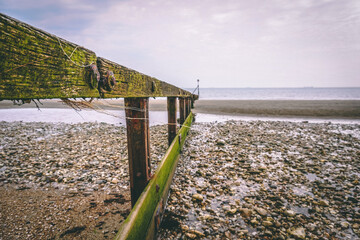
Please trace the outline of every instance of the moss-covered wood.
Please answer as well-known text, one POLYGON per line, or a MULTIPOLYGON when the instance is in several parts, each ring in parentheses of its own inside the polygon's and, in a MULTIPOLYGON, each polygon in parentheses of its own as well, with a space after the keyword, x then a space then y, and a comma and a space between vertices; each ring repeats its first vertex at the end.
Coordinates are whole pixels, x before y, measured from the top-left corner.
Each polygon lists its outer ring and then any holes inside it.
POLYGON ((117 82, 115 86, 112 91, 104 91, 103 97, 107 98, 120 97, 150 97, 185 96, 189 96, 192 94, 190 92, 186 91, 167 83, 125 67, 113 62, 103 58, 99 57, 97 60, 98 68, 102 77, 105 76, 107 71, 111 71, 114 73, 116 81, 117 82))
POLYGON ((176 167, 181 149, 185 142, 185 140, 193 120, 193 115, 190 113, 179 132, 173 141, 162 160, 152 178, 136 203, 134 207, 120 229, 115 239, 119 240, 128 239, 154 239, 158 227, 160 223, 160 219, 166 205, 168 193, 176 167))
POLYGON ((94 52, 24 23, 0 13, 0 99, 8 99, 12 100, 27 99, 65 98, 96 97, 110 98, 119 97, 145 97, 190 96, 196 99, 196 95, 154 78, 125 67, 102 58, 97 58, 94 52), (90 74, 89 67, 83 67, 93 64, 91 69, 97 72, 96 66, 100 71, 99 86, 97 89, 96 74, 90 74))
POLYGON ((28 99, 88 97, 95 97, 99 96, 97 89, 91 89, 85 80, 85 68, 77 65, 86 65, 97 62, 95 53, 91 51, 50 34, 2 14, 0 15, 0 99, 28 99), (71 55, 71 60, 64 54, 71 55))

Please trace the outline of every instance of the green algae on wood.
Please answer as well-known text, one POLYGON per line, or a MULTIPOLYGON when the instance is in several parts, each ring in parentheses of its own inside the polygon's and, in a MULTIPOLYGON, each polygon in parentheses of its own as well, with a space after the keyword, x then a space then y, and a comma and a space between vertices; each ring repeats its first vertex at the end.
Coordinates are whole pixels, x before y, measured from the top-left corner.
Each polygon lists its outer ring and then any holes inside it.
POLYGON ((103 58, 97 58, 94 52, 60 38, 5 15, 0 13, 0 100, 5 99, 14 100, 60 98, 100 97, 105 98, 132 97, 190 97, 196 100, 196 95, 167 83, 112 62, 103 58), (93 82, 94 78, 90 79, 92 75, 88 72, 90 63, 99 69, 100 75, 98 80, 102 81, 107 75, 109 71, 113 71, 117 84, 110 89, 97 88, 97 82, 93 82))
POLYGON ((99 96, 98 91, 89 87, 85 80, 85 68, 77 65, 87 65, 92 63, 96 63, 96 56, 94 52, 74 44, 14 19, 3 14, 0 15, 0 99, 66 98, 81 97, 95 97, 99 96), (71 60, 64 54, 71 56, 71 60))
POLYGON ((166 203, 169 190, 179 157, 180 153, 193 120, 193 114, 190 113, 179 132, 168 149, 164 156, 155 173, 133 208, 129 215, 123 224, 115 238, 116 240, 131 239, 154 239, 159 226, 160 215, 163 213, 166 203))
POLYGON ((102 77, 105 75, 107 71, 112 71, 114 74, 117 82, 114 88, 110 91, 104 91, 104 92, 102 97, 106 98, 123 97, 164 97, 173 96, 171 97, 180 96, 189 96, 193 95, 189 92, 176 87, 172 85, 141 73, 108 60, 103 58, 98 57, 97 62, 98 68, 102 77))

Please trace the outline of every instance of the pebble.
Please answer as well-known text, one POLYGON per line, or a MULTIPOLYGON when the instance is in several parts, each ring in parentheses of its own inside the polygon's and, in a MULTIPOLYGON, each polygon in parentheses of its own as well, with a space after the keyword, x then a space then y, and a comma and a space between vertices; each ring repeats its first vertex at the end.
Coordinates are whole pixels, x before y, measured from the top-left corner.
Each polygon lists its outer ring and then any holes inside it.
POLYGON ((268 227, 273 225, 273 223, 269 221, 263 221, 262 225, 263 223, 263 226, 268 227))
POLYGON ((111 181, 111 183, 115 184, 119 183, 119 180, 115 178, 114 177, 111 181))
POLYGON ((242 208, 238 211, 240 211, 242 217, 246 218, 250 218, 252 214, 252 210, 247 208, 242 208))
POLYGON ((296 215, 295 211, 291 210, 287 210, 285 213, 286 215, 292 217, 296 215))
POLYGON ((305 229, 303 227, 299 227, 289 231, 290 234, 296 238, 301 239, 305 239, 306 235, 305 233, 305 229))
POLYGON ((346 228, 348 228, 350 224, 348 222, 344 222, 344 221, 340 223, 341 227, 345 229, 346 228))
POLYGON ((203 197, 201 194, 194 194, 192 197, 193 200, 198 201, 203 201, 204 198, 203 197))
POLYGON ((268 213, 265 209, 261 208, 255 208, 256 211, 262 216, 266 216, 268 213))

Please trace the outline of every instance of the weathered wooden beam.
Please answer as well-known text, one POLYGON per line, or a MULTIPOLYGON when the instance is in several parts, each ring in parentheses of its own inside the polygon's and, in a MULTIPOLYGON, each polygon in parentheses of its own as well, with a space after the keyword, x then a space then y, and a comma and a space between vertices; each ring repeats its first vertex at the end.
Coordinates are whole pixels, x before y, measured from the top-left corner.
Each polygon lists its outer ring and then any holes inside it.
POLYGON ((125 98, 127 134, 128 155, 129 163, 130 186, 131 192, 131 202, 133 207, 146 186, 151 176, 150 157, 149 129, 148 112, 149 108, 148 103, 149 102, 148 98, 125 98))
POLYGON ((132 239, 156 239, 156 234, 160 224, 161 217, 165 209, 169 190, 179 157, 180 151, 184 144, 194 116, 190 114, 184 123, 178 134, 165 154, 156 171, 127 218, 122 225, 115 239, 117 240, 132 239))
POLYGON ((177 133, 176 132, 176 112, 177 114, 176 107, 176 97, 168 97, 167 100, 168 121, 168 142, 169 146, 170 146, 177 133))
POLYGON ((62 98, 85 97, 98 97, 99 94, 96 88, 92 89, 86 81, 86 70, 82 65, 96 64, 96 56, 94 52, 74 44, 12 18, 0 13, 0 99, 27 99, 62 98))
POLYGON ((90 97, 116 98, 137 97, 166 97, 190 96, 197 97, 189 92, 157 79, 143 74, 105 59, 96 57, 95 53, 87 49, 0 13, 0 99, 18 100, 23 99, 71 98, 90 97))
POLYGON ((99 57, 97 61, 97 65, 101 76, 105 76, 108 71, 112 71, 114 75, 117 82, 111 91, 103 91, 102 97, 106 98, 125 97, 161 97, 192 96, 190 92, 183 90, 165 82, 161 81, 157 79, 143 74, 136 71, 120 65, 109 60, 99 57))
POLYGON ((181 97, 179 99, 179 107, 180 125, 182 125, 184 123, 185 119, 185 98, 181 97))

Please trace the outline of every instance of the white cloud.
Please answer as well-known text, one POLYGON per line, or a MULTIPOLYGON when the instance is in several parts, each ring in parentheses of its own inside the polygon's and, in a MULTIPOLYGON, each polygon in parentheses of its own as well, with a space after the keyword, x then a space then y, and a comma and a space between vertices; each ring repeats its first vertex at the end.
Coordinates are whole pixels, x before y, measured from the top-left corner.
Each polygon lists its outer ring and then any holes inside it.
MULTIPOLYGON (((359 71, 355 63, 360 61, 359 45, 360 39, 360 5, 358 0, 337 1, 333 0, 271 0, 267 1, 209 0, 204 1, 196 0, 172 1, 166 0, 98 1, 91 2, 83 0, 62 0, 58 1, 44 1, 44 6, 51 7, 58 6, 62 7, 62 13, 43 20, 43 25, 60 27, 66 23, 74 26, 75 30, 68 31, 71 26, 64 26, 60 35, 95 51, 98 55, 182 87, 194 86, 199 77, 202 81, 202 86, 223 87, 257 87, 276 86, 280 87, 323 86, 334 86, 343 84, 360 86, 359 71), (82 25, 76 26, 81 21, 82 25)), ((33 0, 22 1, 26 7, 35 4, 33 0)), ((15 4, 9 1, 9 5, 16 9, 15 4)))

